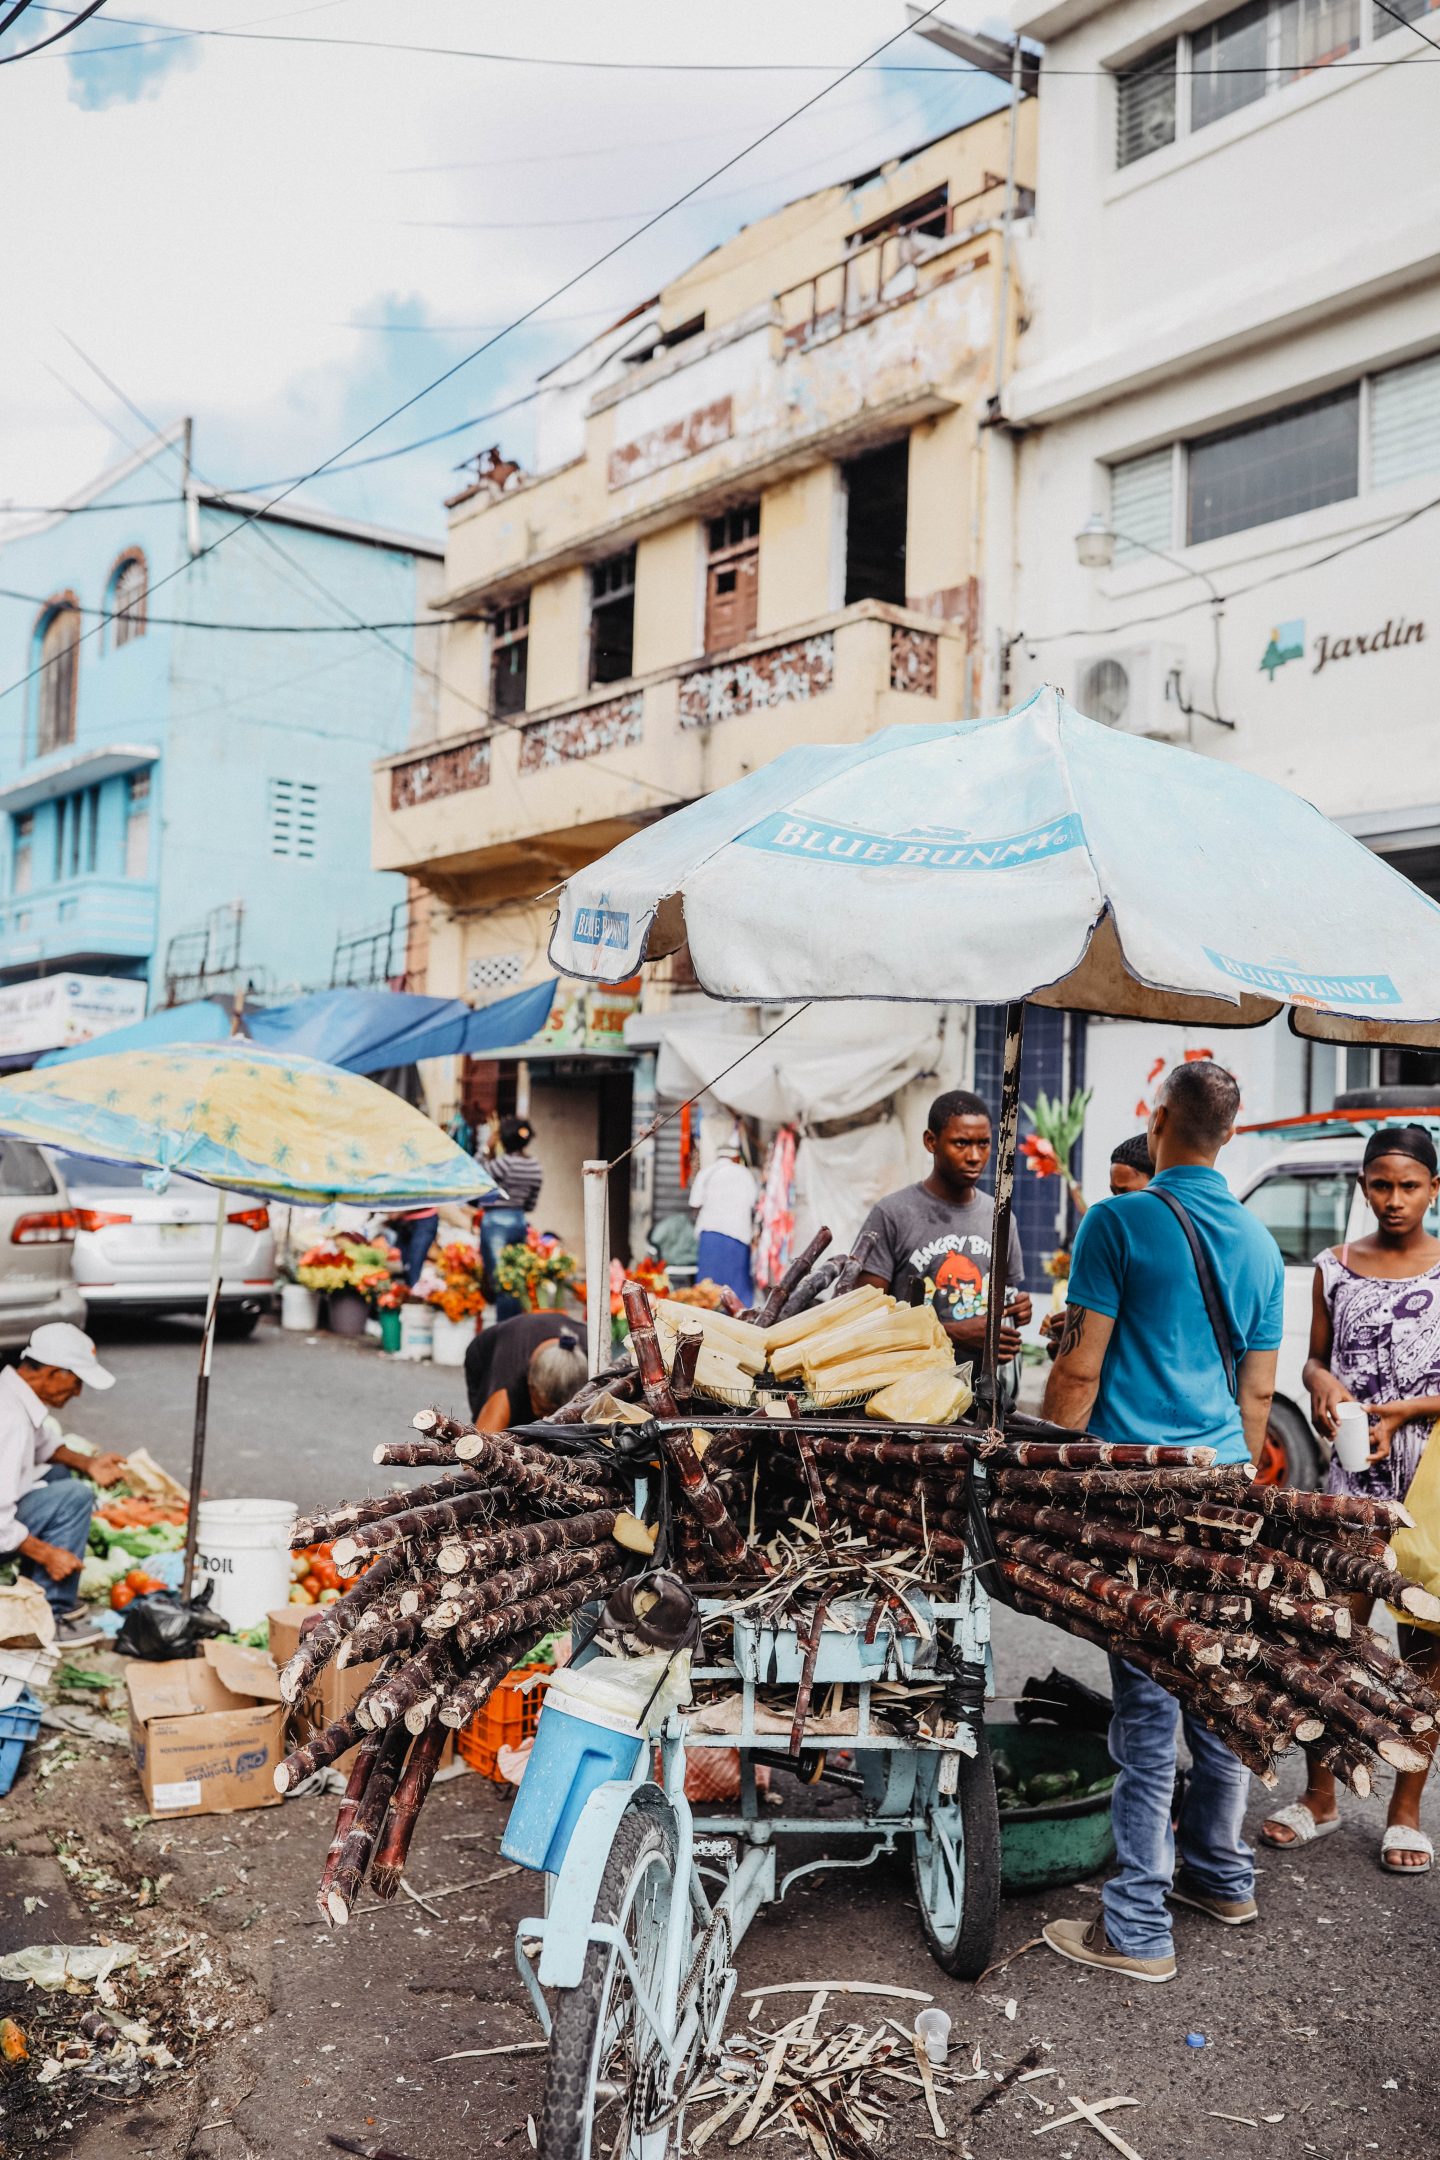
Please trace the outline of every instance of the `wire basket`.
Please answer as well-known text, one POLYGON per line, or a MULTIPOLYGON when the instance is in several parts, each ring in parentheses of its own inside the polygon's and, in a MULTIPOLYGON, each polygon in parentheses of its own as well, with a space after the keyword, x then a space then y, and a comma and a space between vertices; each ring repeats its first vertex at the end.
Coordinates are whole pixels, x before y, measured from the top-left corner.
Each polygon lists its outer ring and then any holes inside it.
POLYGON ((802 1386, 788 1387, 781 1382, 758 1380, 746 1389, 729 1389, 716 1386, 695 1386, 694 1397, 736 1410, 760 1409, 780 1417, 788 1415, 788 1405, 792 1395, 801 1413, 827 1414, 864 1404, 887 1383, 881 1380, 866 1388, 828 1391, 817 1396, 802 1386))

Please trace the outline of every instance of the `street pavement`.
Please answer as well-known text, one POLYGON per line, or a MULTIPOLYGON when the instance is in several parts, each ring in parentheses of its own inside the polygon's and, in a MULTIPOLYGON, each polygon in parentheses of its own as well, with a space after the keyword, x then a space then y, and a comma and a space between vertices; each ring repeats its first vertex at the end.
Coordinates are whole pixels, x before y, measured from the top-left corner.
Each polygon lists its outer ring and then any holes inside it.
MULTIPOLYGON (((1381 1805, 1342 1797, 1342 1832, 1305 1853, 1261 1853, 1259 1926, 1223 1932, 1196 1914, 1176 1913, 1179 1979, 1156 1989, 1079 1971, 1033 1945, 1046 1918, 1095 1912, 1095 1884, 1003 1901, 996 1956, 1014 1959, 972 1988, 947 1980, 924 1953, 907 1864, 897 1856, 864 1872, 813 1875, 755 1925, 739 1951, 740 1987, 849 1978, 929 1990, 954 2019, 953 2048, 997 2075, 1030 2051, 1056 2075, 1014 2089, 972 2126, 966 2098, 948 2107, 947 2144, 959 2160, 1082 2160, 1106 2150, 1094 2129, 1058 2125, 1068 2095, 1136 2100, 1111 2119, 1142 2160, 1365 2160, 1370 2153, 1420 2160, 1440 2151, 1431 2003, 1437 1921, 1436 1879, 1396 1880, 1376 1871, 1381 1805)), ((164 2160, 268 2160, 323 2153, 330 2131, 419 2160, 437 2160, 459 2148, 527 2150, 526 2117, 538 2114, 544 2057, 537 2052, 469 2056, 533 2039, 510 1947, 516 1920, 535 1909, 535 1880, 505 1870, 497 1852, 508 1796, 468 1775, 435 1790, 423 1818, 408 1875, 431 1905, 366 1906, 347 1930, 326 1933, 311 1903, 334 1803, 306 1799, 261 1813, 148 1825, 137 1832, 135 1867, 175 1871, 166 1893, 269 2006, 236 2019, 191 2087, 133 2121, 92 2123, 74 2145, 75 2160, 145 2151, 164 2160)), ((376 1440, 401 1433, 418 1405, 463 1406, 460 1376, 383 1361, 370 1347, 281 1334, 267 1323, 251 1341, 217 1347, 207 1488, 215 1494, 283 1493, 304 1506, 371 1487, 376 1440)), ((197 1330, 173 1322, 110 1338, 101 1351, 121 1383, 74 1422, 94 1440, 120 1448, 142 1439, 173 1471, 184 1471, 197 1330)), ((1054 1664, 1103 1686, 1100 1655, 1051 1629, 996 1612, 997 1668, 1002 1696, 1054 1664)), ((882 2153, 908 2160, 936 2149, 918 2100, 897 2087, 882 2153)), ((101 1817, 113 1822, 134 1805, 129 1765, 111 1755, 101 1817)), ((52 1804, 84 1819, 93 1803, 67 1782, 78 1770, 56 1776, 52 1804)), ((1277 1799, 1299 1792, 1299 1761, 1285 1767, 1277 1799)), ((1251 1832, 1272 1801, 1256 1790, 1251 1832)))

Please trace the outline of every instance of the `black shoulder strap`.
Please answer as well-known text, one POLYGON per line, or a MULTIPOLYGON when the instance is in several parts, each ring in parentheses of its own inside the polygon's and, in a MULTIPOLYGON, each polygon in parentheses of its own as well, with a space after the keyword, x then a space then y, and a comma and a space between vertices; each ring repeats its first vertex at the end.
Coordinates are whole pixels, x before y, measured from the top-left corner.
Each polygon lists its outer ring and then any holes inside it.
POLYGON ((1225 1373, 1227 1387, 1232 1399, 1238 1399, 1238 1377, 1228 1313, 1212 1268, 1190 1215, 1175 1195, 1167 1189, 1151 1184, 1146 1190, 1165 1204, 1180 1226, 1189 1246, 1206 1310, 1225 1373))

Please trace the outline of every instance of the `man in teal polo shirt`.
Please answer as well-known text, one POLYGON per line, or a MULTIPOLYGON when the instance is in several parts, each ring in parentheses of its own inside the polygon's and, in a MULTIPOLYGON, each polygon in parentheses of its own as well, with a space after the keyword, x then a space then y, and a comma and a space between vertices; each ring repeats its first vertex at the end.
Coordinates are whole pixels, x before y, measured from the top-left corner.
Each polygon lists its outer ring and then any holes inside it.
MULTIPOLYGON (((1283 1261, 1274 1239, 1232 1196, 1214 1161, 1233 1133, 1240 1097, 1233 1075, 1207 1059, 1177 1066, 1164 1080, 1148 1130, 1156 1174, 1148 1189, 1115 1197, 1088 1210, 1076 1234, 1060 1348, 1047 1387, 1043 1411, 1056 1423, 1112 1442, 1213 1447, 1217 1466, 1254 1460, 1263 1445, 1283 1327, 1283 1261), (1234 1394, 1185 1229, 1161 1191, 1180 1204, 1209 1263, 1233 1357, 1234 1394)), ((1049 1946, 1072 1961, 1152 1983, 1172 1979, 1176 1969, 1167 1896, 1231 1927, 1255 1920, 1253 1854, 1241 1837, 1249 1774, 1229 1751, 1187 1712, 1182 1721, 1193 1764, 1177 1836, 1170 1825, 1181 1706, 1135 1666, 1111 1657, 1114 1708, 1108 1745, 1119 1770, 1111 1802, 1119 1872, 1103 1887, 1101 1916, 1093 1922, 1054 1921, 1043 1930, 1049 1946)))

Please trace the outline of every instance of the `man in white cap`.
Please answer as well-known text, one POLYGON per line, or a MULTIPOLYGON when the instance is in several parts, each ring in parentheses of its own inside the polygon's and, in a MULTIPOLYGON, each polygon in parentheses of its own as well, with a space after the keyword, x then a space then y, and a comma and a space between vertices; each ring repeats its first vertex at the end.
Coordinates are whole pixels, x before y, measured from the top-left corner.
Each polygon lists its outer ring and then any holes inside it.
POLYGON ((103 1391, 114 1385, 114 1376, 99 1364, 92 1339, 71 1323, 49 1323, 35 1329, 16 1366, 0 1371, 0 1556, 18 1559, 23 1571, 39 1579, 55 1616, 59 1644, 76 1648, 100 1638, 78 1611, 78 1578, 87 1545, 93 1502, 85 1478, 106 1486, 124 1476, 125 1458, 111 1452, 92 1456, 64 1445, 52 1413, 78 1398, 85 1383, 103 1391))

